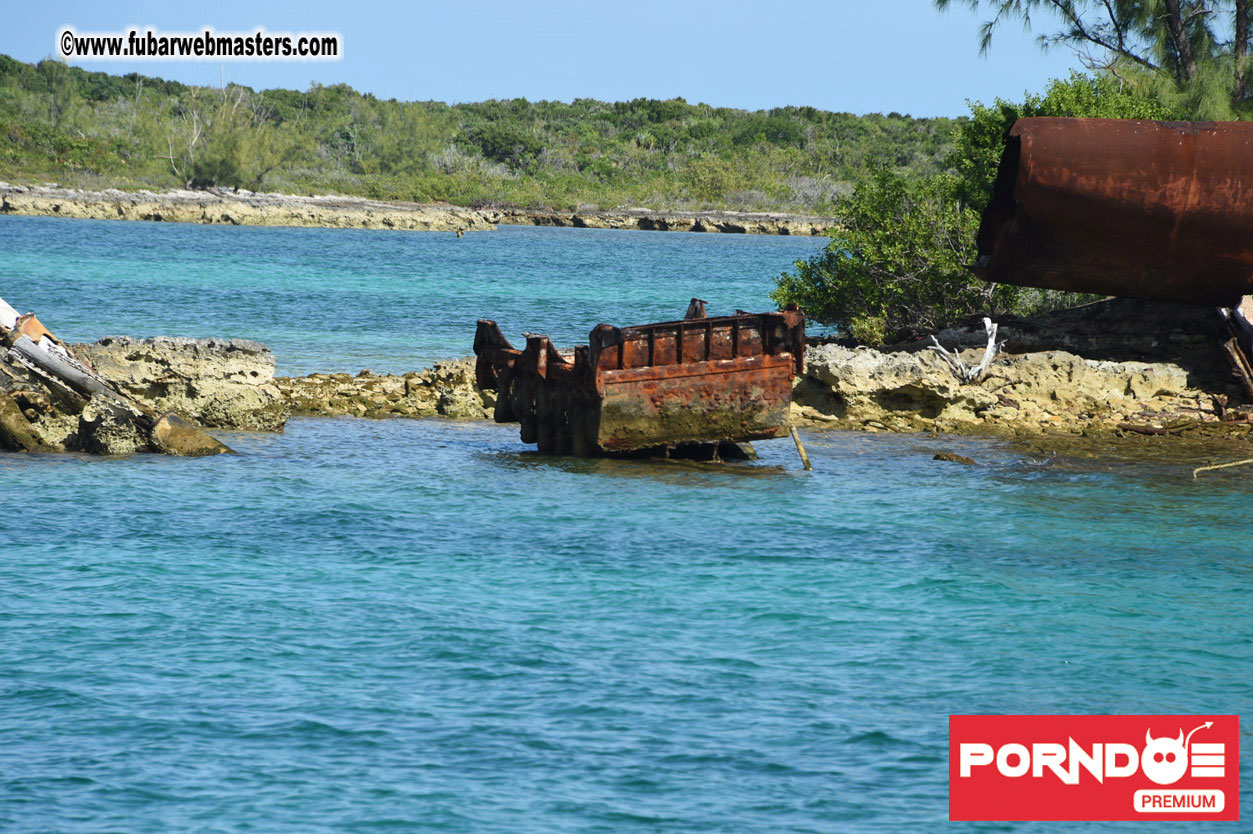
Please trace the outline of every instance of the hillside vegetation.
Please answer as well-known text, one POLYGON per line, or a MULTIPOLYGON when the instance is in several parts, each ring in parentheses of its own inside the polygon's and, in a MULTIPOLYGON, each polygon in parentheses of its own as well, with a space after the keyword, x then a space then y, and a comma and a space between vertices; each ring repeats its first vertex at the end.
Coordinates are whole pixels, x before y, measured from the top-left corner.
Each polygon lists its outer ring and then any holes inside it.
POLYGON ((670 100, 535 102, 519 99, 463 104, 382 100, 344 85, 258 91, 232 84, 222 89, 195 87, 135 74, 120 76, 85 71, 49 59, 33 65, 0 55, 0 179, 19 182, 48 181, 88 188, 242 187, 292 193, 334 193, 423 202, 556 208, 641 206, 656 209, 726 209, 825 214, 877 165, 911 176, 936 173, 958 122, 948 119, 917 119, 898 114, 858 116, 795 106, 755 112, 670 100))

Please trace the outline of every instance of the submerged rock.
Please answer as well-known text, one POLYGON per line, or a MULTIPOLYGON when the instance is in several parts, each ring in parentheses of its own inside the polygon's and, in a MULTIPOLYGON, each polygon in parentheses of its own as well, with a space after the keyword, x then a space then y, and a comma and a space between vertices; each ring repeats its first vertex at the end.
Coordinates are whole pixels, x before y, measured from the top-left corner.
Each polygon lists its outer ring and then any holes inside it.
POLYGON ((973 459, 953 452, 940 452, 933 455, 933 460, 937 461, 958 463, 963 465, 972 466, 978 466, 977 462, 973 459))
POLYGON ((151 442, 155 449, 166 454, 190 457, 200 457, 228 453, 231 449, 172 412, 160 418, 154 426, 151 435, 151 442))

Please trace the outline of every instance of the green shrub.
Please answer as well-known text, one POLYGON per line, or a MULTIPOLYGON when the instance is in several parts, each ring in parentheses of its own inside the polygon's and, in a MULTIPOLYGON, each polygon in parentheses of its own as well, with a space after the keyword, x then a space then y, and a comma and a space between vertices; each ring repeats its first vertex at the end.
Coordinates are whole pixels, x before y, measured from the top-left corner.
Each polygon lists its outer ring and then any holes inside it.
POLYGON ((542 142, 525 130, 515 126, 494 122, 469 130, 465 135, 465 142, 482 154, 485 158, 505 164, 515 170, 528 170, 534 167, 537 156, 543 148, 542 142))
POLYGON ((882 167, 839 205, 842 226, 822 253, 795 263, 796 273, 783 273, 771 298, 781 305, 796 302, 817 323, 842 326, 861 341, 877 344, 920 330, 942 326, 962 317, 1004 306, 1005 290, 979 280, 964 268, 973 258, 978 215, 953 197, 954 183, 951 177, 941 176, 912 181, 882 167))
POLYGON ((835 208, 843 222, 824 251, 806 261, 796 262, 796 272, 780 275, 772 298, 780 304, 796 302, 814 322, 842 327, 857 340, 873 344, 948 325, 973 314, 1029 315, 1094 299, 1091 295, 984 283, 964 268, 975 259, 975 237, 982 208, 988 201, 1008 132, 1019 117, 1054 116, 1163 119, 1183 116, 1175 107, 1111 77, 1073 76, 1052 82, 1042 96, 1026 95, 1021 104, 997 100, 994 105, 971 104, 972 116, 960 124, 945 162, 950 174, 911 180, 883 168, 835 208))
POLYGON ((1022 103, 1016 103, 998 99, 991 106, 970 102, 971 116, 957 127, 952 147, 945 159, 945 166, 956 173, 958 180, 956 197, 981 209, 990 198, 998 164, 1010 129, 1018 119, 1038 116, 1134 119, 1184 119, 1186 114, 1149 93, 1109 76, 1089 76, 1073 73, 1068 79, 1051 81, 1043 95, 1026 94, 1022 103))

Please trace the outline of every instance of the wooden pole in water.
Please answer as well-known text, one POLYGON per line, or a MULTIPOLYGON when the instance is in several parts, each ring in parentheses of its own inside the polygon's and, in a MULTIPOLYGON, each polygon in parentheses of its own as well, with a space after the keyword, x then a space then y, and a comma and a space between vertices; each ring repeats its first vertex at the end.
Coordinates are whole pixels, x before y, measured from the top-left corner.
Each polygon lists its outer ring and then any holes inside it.
POLYGON ((804 470, 811 472, 812 468, 805 449, 794 426, 789 427, 791 436, 794 441, 803 464, 804 470))

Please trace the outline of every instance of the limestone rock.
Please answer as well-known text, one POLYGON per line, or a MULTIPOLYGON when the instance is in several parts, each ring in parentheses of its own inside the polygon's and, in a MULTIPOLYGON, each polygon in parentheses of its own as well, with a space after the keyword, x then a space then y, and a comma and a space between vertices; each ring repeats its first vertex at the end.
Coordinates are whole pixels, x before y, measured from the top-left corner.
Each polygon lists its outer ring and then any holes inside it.
POLYGON ((583 228, 747 234, 820 236, 839 223, 836 218, 792 215, 770 212, 704 211, 700 212, 660 211, 641 208, 608 209, 581 209, 574 212, 540 209, 502 209, 483 212, 490 222, 503 225, 527 225, 583 228))
POLYGON ((838 421, 855 424, 883 423, 887 428, 918 429, 937 423, 944 425, 982 420, 982 413, 998 403, 996 395, 982 387, 960 384, 939 357, 932 353, 884 353, 867 347, 849 348, 833 344, 807 349, 806 372, 793 392, 797 406, 807 406, 838 421))
MULTIPOLYGON (((1211 393, 1193 386, 1188 371, 1173 363, 1095 361, 1059 350, 998 357, 981 383, 960 384, 940 358, 930 351, 880 351, 864 347, 850 348, 832 344, 807 349, 806 371, 794 387, 794 413, 798 420, 835 426, 886 430, 971 430, 983 426, 1075 427, 1087 423, 1114 423, 1159 415, 1178 415, 1214 419, 1211 393)), ((969 365, 977 361, 981 349, 962 352, 969 365)))
POLYGON ((291 411, 274 379, 275 357, 263 344, 248 340, 195 339, 178 337, 135 338, 122 336, 104 338, 93 344, 74 345, 72 351, 118 389, 151 406, 159 414, 170 410, 204 427, 266 431, 281 431, 291 411))
POLYGON ((158 420, 152 430, 151 441, 154 448, 163 453, 176 456, 198 457, 229 453, 233 451, 197 427, 173 413, 167 413, 158 420))
POLYGON ((449 362, 438 363, 429 369, 398 375, 376 375, 364 371, 356 376, 345 373, 317 373, 297 378, 278 378, 277 383, 295 414, 310 416, 354 416, 374 418, 395 417, 443 417, 462 420, 490 419, 495 403, 494 392, 480 390, 475 383, 473 357, 449 362))
POLYGON ((4 392, 0 392, 0 449, 11 451, 47 451, 52 449, 44 440, 38 431, 32 427, 32 422, 14 398, 4 392))
POLYGON ((92 454, 109 455, 126 455, 149 450, 149 441, 128 411, 117 405, 92 399, 82 410, 79 421, 78 447, 92 454))
POLYGON ((10 436, 9 443, 0 443, 0 447, 17 448, 30 448, 45 451, 63 451, 76 447, 78 436, 79 414, 86 400, 68 389, 54 390, 44 386, 45 380, 19 364, 10 364, 0 357, 0 370, 8 372, 0 376, 0 398, 12 400, 14 407, 5 406, 7 430, 10 436))
POLYGON ((389 229, 429 231, 457 231, 486 230, 495 228, 480 211, 464 208, 371 200, 357 197, 284 195, 225 190, 152 192, 86 191, 48 186, 27 187, 0 183, 0 213, 114 220, 118 219, 243 225, 389 229))

